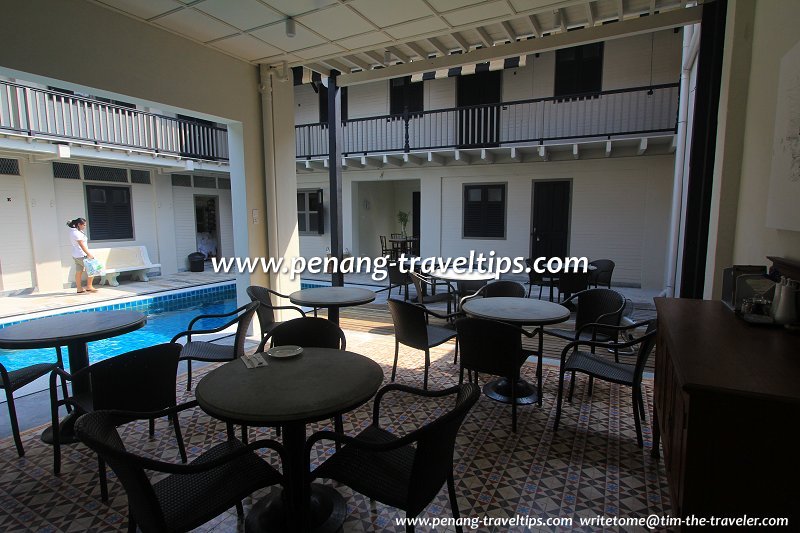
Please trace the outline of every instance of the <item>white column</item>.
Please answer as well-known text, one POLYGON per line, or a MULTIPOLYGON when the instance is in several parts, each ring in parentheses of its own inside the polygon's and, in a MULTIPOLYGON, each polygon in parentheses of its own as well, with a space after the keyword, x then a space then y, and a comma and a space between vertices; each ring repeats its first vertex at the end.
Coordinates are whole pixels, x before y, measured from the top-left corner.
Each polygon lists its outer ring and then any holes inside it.
POLYGON ((158 244, 158 261, 161 265, 160 269, 162 275, 175 274, 178 270, 173 197, 171 175, 152 172, 152 186, 157 240, 158 244))

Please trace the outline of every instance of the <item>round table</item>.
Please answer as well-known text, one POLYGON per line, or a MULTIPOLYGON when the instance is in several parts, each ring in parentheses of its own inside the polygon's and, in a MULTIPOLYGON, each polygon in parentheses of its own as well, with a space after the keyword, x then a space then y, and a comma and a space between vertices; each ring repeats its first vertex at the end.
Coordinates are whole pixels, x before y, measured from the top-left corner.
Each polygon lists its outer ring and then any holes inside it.
MULTIPOLYGON (((51 316, 32 320, 12 325, 0 330, 0 348, 9 349, 24 349, 68 347, 70 373, 74 373, 89 366, 89 361, 87 343, 120 335, 139 329, 146 324, 146 315, 140 312, 132 311, 112 310, 114 311, 94 311, 51 316)), ((74 411, 61 422, 61 442, 75 442, 71 431, 76 417, 74 411)), ((73 380, 72 387, 74 395, 87 392, 90 386, 87 376, 73 380)), ((42 440, 52 444, 51 428, 47 428, 42 435, 42 440)))
POLYGON ((484 281, 488 282, 496 279, 497 275, 492 272, 462 269, 445 268, 447 269, 436 269, 431 271, 430 276, 447 281, 457 282, 462 281, 484 281))
POLYGON ((289 295, 290 302, 296 305, 319 308, 328 308, 328 319, 339 325, 339 308, 360 305, 372 302, 375 298, 375 293, 367 289, 348 287, 330 286, 332 287, 319 287, 304 289, 294 292, 289 295))
MULTIPOLYGON (((569 319, 570 311, 562 305, 537 299, 506 297, 497 297, 493 298, 475 298, 468 301, 463 305, 462 310, 467 314, 474 317, 495 320, 521 325, 533 325, 540 329, 544 326, 563 322, 569 319)), ((484 386, 483 391, 490 398, 506 403, 514 401, 519 405, 531 404, 537 402, 541 407, 543 340, 543 335, 540 331, 539 336, 537 375, 537 387, 533 386, 524 380, 520 379, 516 387, 517 396, 513 399, 510 393, 511 388, 507 379, 501 378, 488 383, 484 386)))
POLYGON ((266 356, 269 366, 247 369, 242 361, 236 359, 213 370, 201 379, 196 388, 195 395, 200 407, 213 417, 227 422, 259 427, 282 426, 286 456, 282 468, 287 483, 284 489, 277 488, 255 505, 247 517, 246 531, 280 531, 292 527, 321 531, 337 531, 346 517, 346 503, 336 490, 326 486, 308 483, 304 457, 307 423, 326 419, 351 410, 367 402, 379 388, 383 380, 382 367, 368 358, 352 352, 325 348, 305 348, 300 355, 289 358, 273 358, 266 356), (301 521, 305 516, 307 524, 301 521))

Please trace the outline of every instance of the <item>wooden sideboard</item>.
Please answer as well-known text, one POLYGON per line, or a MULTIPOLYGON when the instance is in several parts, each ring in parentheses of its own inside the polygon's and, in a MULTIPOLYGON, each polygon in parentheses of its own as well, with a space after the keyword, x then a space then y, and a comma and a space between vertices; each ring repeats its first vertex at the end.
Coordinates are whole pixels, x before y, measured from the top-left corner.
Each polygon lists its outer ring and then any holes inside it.
POLYGON ((657 298, 658 328, 654 392, 655 415, 653 455, 658 455, 658 442, 661 437, 674 514, 678 516, 767 516, 790 517, 790 528, 800 527, 800 360, 800 336, 778 328, 749 325, 741 320, 720 301, 657 298))

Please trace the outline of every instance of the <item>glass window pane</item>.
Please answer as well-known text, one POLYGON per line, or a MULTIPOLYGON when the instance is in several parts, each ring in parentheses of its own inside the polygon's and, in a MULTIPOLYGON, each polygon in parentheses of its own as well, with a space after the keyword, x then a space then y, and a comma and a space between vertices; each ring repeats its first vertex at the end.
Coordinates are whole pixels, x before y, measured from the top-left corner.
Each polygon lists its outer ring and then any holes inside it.
POLYGON ((307 193, 308 197, 308 203, 309 205, 308 210, 311 211, 317 211, 318 209, 318 194, 314 192, 315 193, 307 193))
POLYGON ((301 213, 298 213, 298 230, 301 232, 306 231, 306 225, 305 214, 301 213))
POLYGON ((501 202, 503 198, 503 189, 500 187, 493 187, 488 189, 488 201, 493 202, 501 202))
POLYGON ((318 217, 317 213, 313 212, 308 214, 308 221, 309 219, 308 227, 308 231, 313 232, 318 232, 318 217))
POLYGON ((481 200, 482 192, 480 188, 475 187, 467 189, 467 201, 474 202, 480 202, 481 200))
POLYGON ((305 193, 301 192, 300 192, 298 193, 297 194, 297 210, 300 211, 305 211, 305 193))

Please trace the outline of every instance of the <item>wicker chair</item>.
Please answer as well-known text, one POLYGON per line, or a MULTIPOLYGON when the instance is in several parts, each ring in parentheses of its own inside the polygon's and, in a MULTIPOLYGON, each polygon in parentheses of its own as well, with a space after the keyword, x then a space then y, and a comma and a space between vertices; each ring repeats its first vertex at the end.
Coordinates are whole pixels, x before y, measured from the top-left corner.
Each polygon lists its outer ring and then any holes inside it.
POLYGON ((424 306, 431 303, 446 302, 448 315, 452 314, 452 306, 456 301, 456 293, 449 284, 438 284, 430 278, 415 272, 410 272, 409 274, 412 282, 415 286, 417 303, 424 306), (434 294, 435 287, 445 287, 447 292, 434 294))
MULTIPOLYGON (((456 323, 461 353, 459 384, 463 383, 464 369, 468 370, 470 375, 474 372, 475 385, 478 385, 478 373, 484 373, 507 378, 511 387, 511 397, 516 397, 516 384, 520 376, 520 370, 529 354, 522 349, 521 334, 531 338, 536 335, 514 325, 497 321, 475 318, 460 318, 456 323)), ((512 401, 512 431, 517 432, 517 403, 512 401)))
POLYGON ((553 279, 543 273, 536 272, 534 268, 534 261, 529 258, 525 260, 528 269, 528 282, 525 283, 529 285, 526 297, 530 297, 531 292, 534 285, 539 285, 539 292, 538 299, 541 299, 542 295, 542 291, 545 284, 551 287, 551 301, 552 299, 552 287, 553 279))
POLYGON ((299 312, 304 318, 305 313, 302 309, 296 306, 277 306, 272 303, 271 295, 277 296, 275 297, 288 299, 289 297, 271 289, 259 286, 251 286, 246 289, 247 294, 253 302, 257 302, 260 304, 256 311, 259 323, 262 338, 266 337, 269 332, 279 323, 275 321, 274 310, 293 310, 299 312))
POLYGON ((220 362, 233 360, 244 354, 244 345, 248 328, 256 311, 260 304, 256 302, 252 302, 228 313, 218 314, 199 315, 191 320, 187 330, 175 335, 170 342, 175 343, 181 338, 185 336, 187 341, 181 352, 180 359, 187 361, 187 390, 191 390, 192 374, 191 360, 210 362, 220 362), (215 333, 219 332, 233 325, 237 324, 233 345, 223 345, 212 342, 198 341, 191 341, 192 335, 215 333), (193 330, 192 326, 199 320, 209 318, 223 318, 230 316, 236 316, 223 325, 216 328, 203 330, 193 330))
MULTIPOLYGON (((50 378, 50 396, 53 438, 54 472, 59 475, 61 467, 61 453, 59 411, 60 405, 71 405, 79 413, 90 413, 96 411, 113 409, 134 412, 151 412, 174 408, 178 410, 193 407, 197 403, 189 402, 177 406, 176 393, 177 371, 180 345, 165 343, 125 353, 98 362, 72 374, 57 368, 52 371, 50 378), (87 391, 57 400, 57 382, 59 378, 71 381, 88 380, 91 386, 87 391)), ((170 417, 175 434, 181 459, 185 462, 187 458, 177 414, 173 412, 170 417)), ((99 465, 101 499, 106 502, 108 498, 105 464, 100 456, 99 465)), ((154 436, 154 418, 150 418, 150 436, 154 436)))
POLYGON ((395 262, 387 264, 387 269, 389 281, 388 296, 391 297, 391 292, 394 287, 399 287, 399 293, 404 294, 404 299, 408 301, 408 286, 412 283, 408 273, 401 272, 399 265, 395 262))
MULTIPOLYGON (((260 488, 282 483, 283 477, 279 472, 256 454, 255 450, 268 448, 276 451, 283 460, 284 454, 281 444, 271 440, 260 440, 246 446, 234 438, 218 444, 187 465, 169 463, 138 455, 127 451, 116 429, 119 418, 129 419, 138 413, 107 411, 97 411, 80 417, 75 426, 76 434, 87 446, 99 454, 113 470, 127 493, 129 510, 128 532, 136 531, 137 526, 144 532, 183 532, 196 528, 235 506, 240 516, 244 515, 241 500, 260 488), (145 470, 170 474, 159 481, 152 484, 145 470)), ((174 415, 172 411, 149 414, 147 416, 174 415)))
POLYGON ((482 291, 483 297, 489 298, 494 297, 515 297, 524 298, 526 295, 524 287, 519 282, 508 280, 499 280, 485 285, 482 291))
MULTIPOLYGON (((562 296, 567 296, 563 304, 567 304, 571 299, 571 296, 587 289, 589 285, 589 272, 563 272, 559 274, 555 284, 558 290, 558 301, 561 302, 562 296)), ((551 288, 550 300, 552 300, 552 283, 551 288)))
MULTIPOLYGON (((576 372, 581 372, 595 378, 632 387, 632 402, 638 447, 643 446, 640 417, 645 420, 645 408, 641 388, 643 370, 655 343, 656 328, 657 320, 651 320, 630 325, 613 327, 616 331, 621 332, 647 326, 645 334, 640 338, 621 343, 605 343, 588 340, 578 340, 568 343, 562 351, 559 378, 559 387, 555 421, 553 429, 557 431, 560 419, 563 393, 564 378, 565 372, 572 372, 572 383, 570 387, 569 401, 572 401, 576 372), (616 350, 639 345, 635 364, 625 364, 611 361, 595 353, 595 348, 600 347, 616 350), (581 346, 590 347, 591 351, 578 350, 581 346)), ((607 330, 610 326, 597 324, 607 330)))
POLYGON ((596 266, 595 270, 589 270, 589 284, 596 288, 599 285, 603 285, 610 289, 612 276, 615 265, 614 261, 606 259, 599 260, 596 260, 589 263, 590 266, 596 266))
MULTIPOLYGON (((405 511, 407 518, 416 517, 427 507, 446 482, 454 520, 459 518, 453 471, 453 451, 458 431, 469 411, 479 398, 480 390, 477 385, 469 383, 439 391, 424 391, 395 384, 386 385, 376 395, 373 412, 373 423, 355 437, 329 432, 319 432, 312 435, 307 442, 307 457, 317 441, 328 440, 344 444, 343 448, 334 454, 312 472, 311 477, 333 479, 372 499, 405 511), (431 422, 400 437, 380 427, 380 403, 384 395, 392 390, 425 397, 441 397, 457 394, 454 407, 431 422)), ((414 531, 413 526, 407 526, 406 531, 414 531)), ((464 531, 458 524, 455 531, 464 531)))
MULTIPOLYGON (((452 329, 439 326, 428 325, 427 319, 429 315, 448 320, 457 315, 440 315, 420 305, 395 299, 388 299, 388 304, 395 328, 395 354, 392 372, 391 381, 395 381, 399 352, 399 345, 402 344, 425 352, 425 359, 423 388, 427 390, 430 361, 430 349, 456 337, 456 332, 452 329)), ((458 358, 458 341, 456 340, 455 353, 458 358)))
MULTIPOLYGON (((57 368, 63 370, 63 361, 61 349, 57 346, 56 351, 57 359, 56 363, 41 363, 32 365, 15 370, 9 371, 0 363, 0 388, 5 391, 11 429, 18 455, 22 458, 25 453, 21 439, 14 400, 14 392, 22 387, 51 372, 57 368)), ((66 380, 62 380, 62 392, 65 398, 68 394, 66 380)))
POLYGON ((387 239, 385 235, 380 235, 381 253, 382 256, 388 256, 392 259, 396 259, 396 256, 394 248, 387 245, 387 239))

